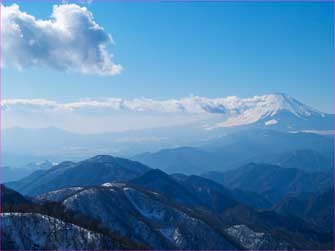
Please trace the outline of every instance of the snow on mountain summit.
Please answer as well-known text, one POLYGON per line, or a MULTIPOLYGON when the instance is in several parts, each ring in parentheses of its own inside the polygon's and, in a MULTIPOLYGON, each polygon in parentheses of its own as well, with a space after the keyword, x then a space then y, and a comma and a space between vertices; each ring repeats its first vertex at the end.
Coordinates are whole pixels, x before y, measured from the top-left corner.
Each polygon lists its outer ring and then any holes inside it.
POLYGON ((324 117, 325 114, 311 107, 300 102, 292 97, 282 93, 276 93, 274 94, 265 95, 259 96, 255 96, 251 98, 239 98, 235 96, 224 98, 224 105, 227 109, 227 118, 225 121, 217 123, 213 128, 220 127, 230 127, 250 124, 269 118, 265 125, 269 125, 278 123, 278 121, 273 118, 281 112, 287 112, 293 115, 298 118, 306 118, 313 116, 324 117))
POLYGON ((313 108, 302 103, 295 99, 294 98, 282 93, 275 93, 277 94, 272 94, 258 97, 254 97, 255 99, 258 98, 263 99, 265 103, 269 105, 268 110, 268 112, 271 112, 271 116, 275 115, 276 114, 280 111, 285 110, 290 112, 293 114, 298 117, 303 117, 310 116, 313 114, 318 114, 322 116, 324 114, 320 112, 313 108))

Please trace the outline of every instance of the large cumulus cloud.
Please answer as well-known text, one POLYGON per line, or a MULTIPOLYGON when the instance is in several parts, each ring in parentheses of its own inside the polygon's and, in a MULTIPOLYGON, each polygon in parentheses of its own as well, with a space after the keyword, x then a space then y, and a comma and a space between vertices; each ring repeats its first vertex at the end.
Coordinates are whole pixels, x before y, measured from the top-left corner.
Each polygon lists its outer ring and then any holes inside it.
POLYGON ((81 7, 75 4, 70 4, 54 5, 50 19, 44 20, 38 19, 33 16, 21 11, 17 3, 10 6, 5 6, 1 5, 1 17, 4 65, 14 66, 19 69, 35 66, 52 68, 64 71, 73 71, 87 74, 114 75, 120 73, 122 69, 121 65, 114 63, 112 54, 109 52, 108 48, 113 42, 111 35, 106 32, 103 28, 95 22, 92 13, 85 7, 81 7))

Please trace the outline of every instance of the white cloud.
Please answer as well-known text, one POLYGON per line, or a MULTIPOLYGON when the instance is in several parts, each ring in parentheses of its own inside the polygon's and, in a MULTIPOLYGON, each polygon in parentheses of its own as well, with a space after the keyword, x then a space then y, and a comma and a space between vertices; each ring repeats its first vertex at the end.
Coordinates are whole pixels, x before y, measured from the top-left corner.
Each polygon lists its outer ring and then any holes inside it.
POLYGON ((56 111, 72 112, 90 110, 94 109, 94 111, 124 111, 142 113, 158 113, 162 114, 171 113, 194 114, 225 114, 226 110, 224 103, 225 99, 212 99, 194 96, 195 97, 187 97, 179 99, 157 100, 145 98, 135 99, 129 100, 118 98, 90 99, 85 99, 73 102, 61 103, 52 100, 40 99, 4 99, 1 104, 4 111, 13 110, 27 110, 56 111))
POLYGON ((120 73, 122 69, 121 65, 114 63, 112 54, 108 51, 108 47, 113 43, 112 37, 99 25, 94 20, 92 13, 85 7, 81 7, 75 4, 70 4, 54 5, 50 19, 44 20, 38 19, 33 16, 21 11, 16 3, 10 6, 5 6, 1 5, 1 19, 4 65, 14 66, 19 69, 35 66, 40 67, 47 67, 64 71, 73 71, 87 74, 114 75, 120 73))
POLYGON ((130 130, 136 130, 150 128, 181 125, 193 123, 215 116, 207 112, 208 107, 202 108, 203 98, 194 97, 177 100, 170 100, 136 99, 128 100, 117 98, 95 99, 89 99, 63 103, 45 99, 4 99, 1 104, 3 112, 3 124, 4 128, 19 126, 20 127, 27 127, 36 128, 53 126, 75 132, 90 133, 94 133, 130 130))
MULTIPOLYGON (((74 0, 76 1, 72 1, 73 2, 79 3, 82 4, 90 4, 94 1, 92 0, 74 0)), ((62 0, 63 5, 64 4, 66 4, 70 3, 71 1, 69 0, 62 0)))
POLYGON ((297 116, 308 116, 317 111, 288 96, 281 94, 269 94, 271 95, 256 96, 249 98, 241 98, 234 96, 219 98, 209 98, 196 96, 192 96, 176 99, 157 100, 148 98, 125 99, 119 98, 81 99, 82 100, 71 102, 57 102, 53 100, 41 99, 4 99, 1 104, 4 110, 12 109, 31 108, 35 109, 73 112, 89 110, 102 111, 124 111, 140 113, 171 113, 194 114, 226 114, 237 119, 240 116, 247 116, 257 120, 261 117, 274 115, 281 110, 287 110, 297 116))

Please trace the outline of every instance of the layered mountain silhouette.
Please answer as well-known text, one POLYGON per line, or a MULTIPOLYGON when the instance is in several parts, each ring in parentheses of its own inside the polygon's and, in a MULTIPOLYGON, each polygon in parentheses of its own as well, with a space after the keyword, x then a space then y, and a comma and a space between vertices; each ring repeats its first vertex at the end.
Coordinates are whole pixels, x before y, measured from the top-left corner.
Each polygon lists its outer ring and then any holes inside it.
POLYGON ((5 220, 1 227, 6 227, 6 241, 4 246, 26 248, 34 244, 37 249, 50 247, 46 240, 46 235, 52 234, 57 240, 52 241, 53 248, 61 248, 64 243, 71 248, 83 248, 86 244, 95 249, 101 248, 120 249, 139 247, 153 249, 239 249, 308 249, 312 248, 329 249, 332 245, 332 231, 324 219, 331 219, 330 206, 332 184, 330 177, 318 172, 310 173, 302 170, 262 164, 250 164, 237 169, 221 173, 209 173, 204 177, 194 175, 176 174, 170 175, 158 169, 152 169, 135 161, 104 155, 99 155, 79 162, 64 162, 46 171, 38 172, 19 181, 7 185, 33 197, 26 197, 6 187, 2 187, 2 201, 5 210, 1 216, 5 220), (40 237, 36 239, 33 235, 25 236, 26 231, 32 232, 34 228, 43 229, 43 233, 34 232, 40 237), (27 240, 27 243, 18 243, 14 233, 27 240), (64 229, 59 233, 52 232, 54 228, 64 229), (325 203, 325 207, 321 209, 318 203, 325 203), (15 232, 15 227, 19 227, 21 232, 15 232), (62 239, 65 234, 68 238, 62 239))
POLYGON ((98 185, 107 182, 119 180, 127 180, 132 179, 142 174, 150 169, 150 168, 138 162, 132 161, 127 159, 114 157, 106 155, 99 155, 94 157, 77 163, 68 161, 59 164, 50 169, 43 171, 38 171, 19 181, 8 183, 7 186, 27 195, 34 195, 70 186, 79 186, 98 185))
MULTIPOLYGON (((1 188, 3 209, 1 213, 3 234, 2 245, 9 249, 113 249, 173 249, 196 250, 223 249, 234 250, 249 249, 254 250, 333 249, 333 161, 334 137, 308 132, 298 132, 293 130, 301 127, 303 122, 311 126, 314 120, 326 121, 329 117, 282 94, 271 97, 259 97, 250 101, 252 105, 247 110, 260 112, 258 119, 252 122, 242 108, 237 117, 232 116, 224 124, 220 124, 204 133, 199 131, 199 137, 186 147, 163 147, 156 145, 151 149, 163 149, 135 155, 130 159, 105 155, 99 155, 79 161, 64 161, 54 166, 48 162, 40 168, 35 165, 36 171, 14 182, 7 182, 1 188), (238 119, 244 123, 232 125, 238 119), (279 132, 271 129, 281 127, 279 132), (289 124, 292 128, 287 130, 289 124)), ((68 134, 70 142, 90 142, 92 138, 104 141, 104 146, 108 145, 110 134, 99 137, 91 135, 90 140, 68 134)), ((187 132, 189 140, 197 129, 193 127, 187 132)), ((49 130, 39 136, 38 131, 33 135, 47 138, 49 130)), ((63 132, 57 131, 55 141, 62 137, 63 132)), ((324 130, 322 126, 313 126, 313 130, 324 130)))
POLYGON ((44 170, 49 169, 53 166, 57 164, 51 162, 47 160, 45 161, 33 162, 23 166, 15 167, 6 166, 2 167, 2 177, 1 177, 3 182, 8 182, 18 180, 29 175, 35 171, 40 170, 44 170))
POLYGON ((276 164, 281 166, 299 168, 307 171, 316 170, 314 171, 330 170, 332 166, 333 153, 334 147, 334 141, 332 137, 319 135, 310 133, 288 133, 269 130, 257 130, 251 130, 241 131, 204 142, 196 147, 182 147, 167 149, 152 153, 146 153, 135 156, 131 159, 139 161, 153 168, 158 168, 169 173, 201 174, 210 171, 224 171, 242 166, 251 162, 276 164))

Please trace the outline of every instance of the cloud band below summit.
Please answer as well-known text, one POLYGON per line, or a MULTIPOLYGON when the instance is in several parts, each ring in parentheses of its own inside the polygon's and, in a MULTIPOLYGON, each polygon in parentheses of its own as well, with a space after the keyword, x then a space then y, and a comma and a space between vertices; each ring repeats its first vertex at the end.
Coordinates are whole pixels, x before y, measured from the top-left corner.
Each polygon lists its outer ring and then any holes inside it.
POLYGON ((28 110, 57 111, 72 112, 89 110, 104 111, 123 111, 143 113, 151 112, 156 113, 164 113, 203 114, 217 114, 240 115, 244 113, 258 115, 273 115, 281 110, 287 110, 298 116, 306 116, 318 111, 284 94, 269 94, 271 95, 256 96, 249 98, 239 98, 235 96, 220 98, 210 98, 193 96, 177 99, 158 100, 146 98, 130 99, 113 98, 95 99, 85 99, 77 101, 65 103, 57 102, 53 100, 41 99, 6 99, 2 101, 1 106, 4 111, 15 110, 28 110))

